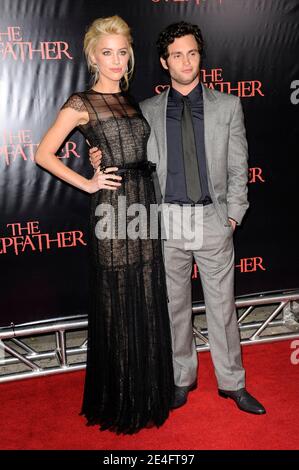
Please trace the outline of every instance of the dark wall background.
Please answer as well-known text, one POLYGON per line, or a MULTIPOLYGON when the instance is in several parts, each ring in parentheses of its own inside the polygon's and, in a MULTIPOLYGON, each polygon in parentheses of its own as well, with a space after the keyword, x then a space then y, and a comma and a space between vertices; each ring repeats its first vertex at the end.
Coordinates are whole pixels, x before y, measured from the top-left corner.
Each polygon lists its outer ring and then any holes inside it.
MULTIPOLYGON (((202 79, 208 86, 241 96, 245 115, 250 157, 250 173, 249 196, 251 205, 243 225, 235 234, 236 258, 236 296, 299 288, 298 230, 298 178, 299 28, 299 0, 15 0, 0 0, 0 172, 0 268, 1 272, 0 325, 87 313, 87 224, 89 196, 59 181, 34 164, 33 155, 39 141, 56 116, 57 111, 71 93, 89 88, 89 79, 82 48, 86 27, 97 17, 119 14, 129 23, 133 30, 137 66, 131 92, 138 101, 161 91, 169 82, 159 64, 154 44, 159 31, 168 24, 183 19, 200 25, 206 42, 206 51, 202 66, 202 79)), ((92 175, 84 139, 75 131, 59 154, 66 164, 86 175, 92 175)), ((195 270, 193 285, 193 300, 202 300, 200 281, 195 270)))

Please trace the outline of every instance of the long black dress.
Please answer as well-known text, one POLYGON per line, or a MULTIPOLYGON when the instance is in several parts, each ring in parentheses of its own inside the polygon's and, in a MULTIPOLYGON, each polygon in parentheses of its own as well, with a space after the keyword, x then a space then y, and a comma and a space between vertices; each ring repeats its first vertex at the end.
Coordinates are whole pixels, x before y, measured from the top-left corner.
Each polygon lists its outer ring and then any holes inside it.
POLYGON ((123 229, 129 226, 131 217, 124 218, 120 207, 127 209, 133 204, 142 204, 146 209, 147 218, 150 213, 150 205, 156 203, 153 183, 150 172, 146 170, 147 160, 146 148, 150 130, 148 123, 130 97, 123 92, 110 94, 91 90, 72 95, 63 106, 87 111, 89 115, 89 124, 77 126, 92 145, 100 147, 103 155, 101 165, 123 168, 122 186, 117 191, 100 190, 91 196, 90 226, 90 262, 91 266, 87 364, 82 411, 90 424, 100 424, 100 429, 109 429, 119 433, 133 433, 149 425, 160 426, 167 419, 173 394, 173 375, 171 345, 164 267, 159 239, 151 239, 149 223, 144 236, 134 239, 124 236, 123 229), (109 219, 112 237, 102 238, 99 221, 109 219), (104 218, 99 217, 100 208, 111 208, 101 214, 104 218), (121 221, 119 225, 113 222, 112 216, 121 221))

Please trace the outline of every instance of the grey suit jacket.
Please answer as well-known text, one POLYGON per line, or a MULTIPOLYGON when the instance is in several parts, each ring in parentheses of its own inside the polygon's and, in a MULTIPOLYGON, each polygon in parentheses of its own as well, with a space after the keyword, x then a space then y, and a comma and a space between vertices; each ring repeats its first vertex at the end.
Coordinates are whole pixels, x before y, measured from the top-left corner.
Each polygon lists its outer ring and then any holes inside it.
MULTIPOLYGON (((229 224, 228 217, 232 218, 240 224, 249 204, 247 198, 248 166, 248 153, 243 114, 241 103, 238 97, 210 89, 202 84, 204 108, 204 124, 205 146, 209 187, 211 196, 218 214, 225 225, 229 224)), ((151 132, 148 143, 148 159, 157 165, 157 171, 154 180, 159 204, 164 201, 167 175, 167 148, 166 125, 166 113, 169 89, 164 92, 140 103, 140 107, 151 128, 151 132)))

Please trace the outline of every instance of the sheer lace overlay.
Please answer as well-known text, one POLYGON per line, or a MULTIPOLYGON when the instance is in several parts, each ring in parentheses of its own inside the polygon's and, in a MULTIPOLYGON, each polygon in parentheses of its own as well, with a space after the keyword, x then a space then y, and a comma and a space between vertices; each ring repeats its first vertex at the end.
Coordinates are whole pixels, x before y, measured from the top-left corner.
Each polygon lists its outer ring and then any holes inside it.
POLYGON ((72 95, 62 107, 61 109, 70 108, 80 112, 81 111, 87 111, 87 109, 82 99, 79 95, 75 94, 73 95, 72 95))
MULTIPOLYGON (((82 412, 87 418, 89 424, 100 424, 101 429, 109 429, 119 433, 133 433, 150 424, 160 426, 168 416, 173 393, 173 376, 171 346, 164 267, 159 238, 150 239, 149 206, 156 203, 152 177, 136 171, 126 173, 121 186, 117 191, 101 190, 91 196, 89 241, 91 274, 90 278, 89 317, 87 364, 82 412), (126 229, 132 219, 127 210, 133 204, 143 204, 147 221, 141 238, 132 239, 127 236, 126 229), (99 239, 99 226, 102 214, 112 230, 113 237, 99 239), (104 203, 109 207, 105 214, 101 213, 104 203)), ((126 167, 147 161, 146 146, 150 131, 149 125, 132 99, 124 93, 104 94, 91 91, 73 94, 63 106, 88 112, 89 122, 78 127, 91 145, 100 147, 103 155, 101 165, 126 167)))

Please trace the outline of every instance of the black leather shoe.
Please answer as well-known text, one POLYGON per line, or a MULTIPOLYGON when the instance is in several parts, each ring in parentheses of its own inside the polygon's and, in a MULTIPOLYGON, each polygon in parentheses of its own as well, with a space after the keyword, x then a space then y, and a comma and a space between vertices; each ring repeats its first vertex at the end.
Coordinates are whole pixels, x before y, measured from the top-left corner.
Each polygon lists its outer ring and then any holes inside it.
POLYGON ((219 396, 225 398, 229 398, 233 399, 240 410, 253 414, 257 414, 261 415, 266 413, 266 411, 262 404, 257 401, 253 396, 249 394, 245 388, 242 388, 236 391, 218 390, 219 396))
POLYGON ((171 405, 171 409, 173 409, 178 408, 184 405, 187 401, 188 393, 193 390, 197 387, 197 382, 195 381, 194 383, 188 386, 184 386, 180 387, 179 386, 175 386, 174 394, 174 398, 172 403, 171 405))

